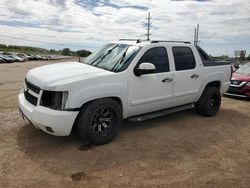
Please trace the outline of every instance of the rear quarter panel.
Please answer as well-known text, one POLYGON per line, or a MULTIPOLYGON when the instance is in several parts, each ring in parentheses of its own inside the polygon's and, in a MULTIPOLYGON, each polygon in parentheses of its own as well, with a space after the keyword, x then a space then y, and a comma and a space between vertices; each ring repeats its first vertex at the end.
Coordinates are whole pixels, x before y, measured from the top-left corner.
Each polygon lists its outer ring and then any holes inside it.
POLYGON ((197 96, 196 101, 198 101, 202 94, 206 86, 210 83, 216 81, 220 81, 220 92, 221 94, 225 93, 228 89, 230 85, 231 73, 231 65, 222 65, 218 66, 210 66, 204 67, 203 72, 203 80, 200 87, 199 92, 197 96))

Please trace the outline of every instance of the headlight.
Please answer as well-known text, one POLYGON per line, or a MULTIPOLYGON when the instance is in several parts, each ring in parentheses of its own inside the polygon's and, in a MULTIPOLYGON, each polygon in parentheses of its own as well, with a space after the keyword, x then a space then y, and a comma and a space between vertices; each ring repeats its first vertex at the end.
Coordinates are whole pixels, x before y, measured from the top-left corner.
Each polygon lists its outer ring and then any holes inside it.
POLYGON ((46 107, 56 110, 64 110, 67 100, 68 96, 68 92, 66 91, 62 92, 56 91, 43 91, 42 97, 41 98, 40 105, 46 107))

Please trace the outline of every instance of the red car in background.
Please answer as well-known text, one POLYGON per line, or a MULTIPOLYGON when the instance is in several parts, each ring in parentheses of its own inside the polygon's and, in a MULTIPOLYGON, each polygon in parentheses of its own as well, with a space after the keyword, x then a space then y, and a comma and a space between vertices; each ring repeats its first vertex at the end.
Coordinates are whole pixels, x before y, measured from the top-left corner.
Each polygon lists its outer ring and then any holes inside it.
POLYGON ((250 99, 250 63, 248 63, 242 66, 238 69, 236 71, 233 75, 231 79, 231 82, 230 87, 226 93, 225 94, 225 95, 246 98, 250 99))

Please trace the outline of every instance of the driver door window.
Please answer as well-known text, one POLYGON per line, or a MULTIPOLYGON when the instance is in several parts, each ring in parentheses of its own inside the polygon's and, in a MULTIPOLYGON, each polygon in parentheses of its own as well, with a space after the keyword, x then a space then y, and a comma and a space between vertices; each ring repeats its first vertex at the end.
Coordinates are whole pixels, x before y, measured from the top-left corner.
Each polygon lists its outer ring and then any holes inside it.
POLYGON ((140 63, 145 63, 145 62, 154 64, 156 68, 156 69, 155 73, 168 72, 169 72, 169 62, 167 52, 165 47, 154 47, 145 52, 145 53, 141 58, 138 65, 142 64, 140 63))

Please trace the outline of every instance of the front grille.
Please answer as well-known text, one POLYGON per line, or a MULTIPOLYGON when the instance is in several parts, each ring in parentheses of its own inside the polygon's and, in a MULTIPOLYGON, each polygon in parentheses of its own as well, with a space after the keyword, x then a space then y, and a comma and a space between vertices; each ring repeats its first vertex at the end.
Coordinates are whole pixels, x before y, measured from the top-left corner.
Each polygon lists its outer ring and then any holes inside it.
POLYGON ((29 93, 28 90, 24 92, 24 97, 25 95, 26 100, 35 106, 37 105, 37 103, 38 99, 29 93))
POLYGON ((40 92, 41 89, 37 86, 36 86, 25 79, 24 95, 27 101, 34 105, 35 107, 37 104, 38 100, 38 96, 40 92))
POLYGON ((228 90, 228 93, 238 94, 242 94, 245 89, 246 86, 244 85, 239 87, 235 86, 233 86, 231 85, 228 90))
POLYGON ((233 93, 240 93, 241 89, 240 91, 240 88, 232 87, 230 87, 228 91, 228 92, 233 93))
POLYGON ((29 82, 25 79, 25 83, 27 88, 37 94, 39 94, 39 93, 41 89, 37 86, 36 86, 33 84, 29 82))

